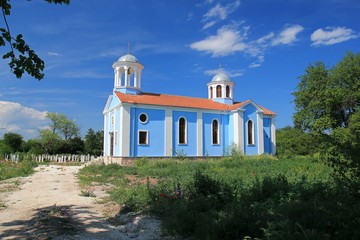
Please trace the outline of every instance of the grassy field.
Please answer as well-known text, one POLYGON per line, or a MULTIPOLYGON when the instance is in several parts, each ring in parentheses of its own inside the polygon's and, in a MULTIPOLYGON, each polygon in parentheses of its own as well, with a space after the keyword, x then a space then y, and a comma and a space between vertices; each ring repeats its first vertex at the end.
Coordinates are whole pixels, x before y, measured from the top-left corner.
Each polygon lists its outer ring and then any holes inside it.
POLYGON ((33 173, 33 168, 38 165, 34 162, 25 160, 18 163, 13 162, 3 160, 5 161, 0 161, 0 181, 3 180, 15 177, 26 176, 27 176, 33 173))
POLYGON ((307 157, 296 157, 289 159, 277 159, 271 156, 251 157, 242 157, 238 156, 219 159, 197 160, 178 159, 158 160, 138 159, 134 167, 123 167, 116 165, 107 165, 89 166, 82 169, 79 175, 82 184, 87 185, 96 184, 114 184, 114 189, 110 192, 111 200, 123 205, 122 211, 149 211, 159 216, 163 221, 164 229, 171 234, 176 234, 197 239, 359 239, 360 205, 354 196, 332 180, 332 169, 318 160, 307 157))

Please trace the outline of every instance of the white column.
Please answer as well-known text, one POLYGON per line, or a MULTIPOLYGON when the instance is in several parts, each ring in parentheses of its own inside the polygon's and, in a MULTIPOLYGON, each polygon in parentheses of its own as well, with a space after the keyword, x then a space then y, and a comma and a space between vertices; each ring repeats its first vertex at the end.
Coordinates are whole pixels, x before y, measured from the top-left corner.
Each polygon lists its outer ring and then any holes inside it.
POLYGON ((120 136, 121 140, 120 149, 120 153, 119 155, 123 157, 127 157, 130 156, 130 107, 128 106, 124 106, 120 108, 120 136))
POLYGON ((172 110, 168 109, 166 109, 165 112, 165 156, 172 156, 173 154, 172 150, 173 142, 173 123, 172 110))
POLYGON ((138 79, 137 74, 138 76, 138 70, 135 69, 134 74, 134 87, 137 88, 138 86, 138 79))
POLYGON ((222 97, 222 98, 226 98, 226 85, 222 84, 221 83, 222 97))
POLYGON ((257 123, 258 147, 258 153, 259 155, 264 153, 264 144, 263 127, 263 113, 257 112, 257 123))
POLYGON ((197 156, 203 156, 203 125, 202 112, 197 112, 197 156))
POLYGON ((138 78, 138 88, 141 89, 141 72, 139 69, 138 78))
POLYGON ((117 84, 118 78, 117 74, 118 74, 116 69, 114 69, 114 87, 115 87, 119 86, 117 84))
POLYGON ((276 133, 275 120, 275 116, 272 116, 271 119, 271 135, 272 151, 272 155, 275 155, 276 153, 276 133))
POLYGON ((124 67, 124 71, 125 69, 124 74, 124 79, 125 81, 124 86, 127 86, 125 87, 129 86, 129 80, 128 71, 128 67, 124 67))
POLYGON ((240 142, 239 129, 240 128, 239 121, 239 114, 237 111, 233 113, 233 124, 234 140, 234 145, 235 143, 238 147, 240 142))
POLYGON ((239 131, 239 144, 240 150, 243 152, 241 153, 245 153, 245 147, 244 142, 245 144, 244 137, 244 124, 243 111, 239 111, 239 117, 238 121, 239 131))

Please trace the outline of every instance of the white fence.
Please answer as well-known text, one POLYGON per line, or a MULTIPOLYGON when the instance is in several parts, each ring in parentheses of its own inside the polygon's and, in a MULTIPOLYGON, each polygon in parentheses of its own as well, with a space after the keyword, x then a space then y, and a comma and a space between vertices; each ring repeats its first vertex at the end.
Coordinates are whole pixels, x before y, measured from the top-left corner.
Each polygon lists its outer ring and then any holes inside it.
POLYGON ((9 155, 5 155, 5 160, 10 160, 16 162, 20 160, 26 159, 30 159, 34 161, 41 162, 45 162, 47 161, 64 163, 67 162, 83 162, 83 163, 95 160, 96 158, 95 156, 89 155, 61 154, 52 155, 48 154, 35 155, 31 154, 32 155, 24 154, 11 154, 9 155))

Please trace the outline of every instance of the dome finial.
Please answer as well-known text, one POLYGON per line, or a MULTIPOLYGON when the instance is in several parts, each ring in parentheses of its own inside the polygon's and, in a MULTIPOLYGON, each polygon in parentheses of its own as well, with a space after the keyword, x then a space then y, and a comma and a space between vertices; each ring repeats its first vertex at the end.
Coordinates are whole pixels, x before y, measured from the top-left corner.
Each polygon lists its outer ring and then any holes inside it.
POLYGON ((130 43, 128 43, 128 49, 127 54, 130 54, 130 43))

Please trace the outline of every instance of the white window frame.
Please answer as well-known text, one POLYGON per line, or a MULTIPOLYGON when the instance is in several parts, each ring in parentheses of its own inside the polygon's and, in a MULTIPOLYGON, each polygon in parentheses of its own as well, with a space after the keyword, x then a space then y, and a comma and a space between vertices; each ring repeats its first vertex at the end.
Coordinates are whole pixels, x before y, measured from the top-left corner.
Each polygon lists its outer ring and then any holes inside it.
POLYGON ((140 123, 145 124, 149 121, 149 116, 145 113, 140 113, 138 117, 140 123), (141 121, 140 118, 141 115, 145 115, 146 117, 146 121, 141 121))
POLYGON ((212 145, 220 145, 220 124, 218 119, 214 118, 211 122, 211 141, 212 145), (214 139, 213 137, 214 127, 213 125, 214 121, 217 121, 217 125, 218 129, 217 134, 217 143, 214 143, 213 139, 214 139))
POLYGON ((178 123, 178 145, 187 145, 188 141, 187 140, 188 136, 187 135, 187 131, 188 125, 186 117, 182 116, 180 118, 179 116, 178 123), (183 118, 185 120, 184 133, 185 136, 184 137, 185 142, 184 143, 180 143, 180 119, 183 118))
POLYGON ((247 141, 247 145, 254 146, 255 144, 255 133, 254 128, 255 130, 254 121, 251 119, 249 119, 246 124, 247 138, 246 137, 247 141), (252 143, 249 143, 249 124, 250 120, 252 124, 251 134, 252 138, 251 137, 252 143))
POLYGON ((138 145, 144 146, 145 145, 149 145, 149 134, 148 130, 138 130, 138 145), (146 143, 140 143, 140 132, 145 132, 146 134, 146 143))

